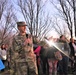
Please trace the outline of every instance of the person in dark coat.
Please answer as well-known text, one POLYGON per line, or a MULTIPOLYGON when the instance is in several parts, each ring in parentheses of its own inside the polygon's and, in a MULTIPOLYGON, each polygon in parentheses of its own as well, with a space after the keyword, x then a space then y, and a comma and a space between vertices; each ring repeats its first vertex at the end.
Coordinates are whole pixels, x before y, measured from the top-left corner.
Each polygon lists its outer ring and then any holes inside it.
MULTIPOLYGON (((48 63, 47 52, 46 48, 44 48, 44 46, 41 46, 40 54, 41 64, 43 75, 47 75, 45 74, 49 75, 49 67, 48 63)), ((46 47, 47 46, 45 46, 45 47, 46 47)))
POLYGON ((73 42, 74 44, 74 39, 72 38, 70 38, 70 42, 69 45, 71 50, 70 55, 70 57, 73 59, 69 61, 71 61, 71 68, 74 68, 74 64, 72 60, 74 60, 74 54, 75 56, 74 48, 72 44, 73 42))
POLYGON ((63 46, 61 50, 65 53, 63 54, 62 52, 62 60, 58 61, 59 73, 59 75, 68 75, 68 68, 69 58, 68 58, 70 54, 70 48, 68 42, 67 43, 66 39, 64 35, 61 35, 60 38, 59 43, 62 43, 63 45, 63 46))

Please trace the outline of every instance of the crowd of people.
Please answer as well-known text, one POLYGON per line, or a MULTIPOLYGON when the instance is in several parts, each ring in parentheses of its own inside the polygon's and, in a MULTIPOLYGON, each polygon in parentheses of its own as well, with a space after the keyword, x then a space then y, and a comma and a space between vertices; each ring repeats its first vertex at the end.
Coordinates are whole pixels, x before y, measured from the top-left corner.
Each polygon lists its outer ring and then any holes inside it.
MULTIPOLYGON (((7 61, 10 66, 11 73, 9 74, 14 75, 67 75, 69 74, 68 69, 69 62, 71 62, 71 68, 73 73, 75 73, 76 71, 76 42, 72 37, 68 43, 64 35, 61 35, 59 39, 55 40, 50 40, 52 39, 45 38, 44 43, 43 45, 41 42, 42 41, 39 41, 37 37, 32 37, 31 35, 26 33, 26 26, 27 26, 25 22, 17 22, 17 27, 19 31, 19 34, 14 37, 13 40, 11 48, 9 48, 8 52, 7 49, 6 44, 2 44, 1 46, 0 53, 0 58, 5 66, 5 62, 7 61), (35 38, 35 40, 33 39, 35 38)), ((0 70, 3 71, 4 71, 4 69, 0 70)))
MULTIPOLYGON (((45 42, 46 44, 45 45, 41 45, 41 48, 39 45, 41 44, 36 44, 34 50, 35 53, 37 57, 37 61, 40 62, 38 66, 37 65, 38 69, 39 70, 43 69, 42 70, 42 74, 45 75, 67 75, 71 73, 71 74, 76 75, 76 43, 72 37, 70 40, 70 42, 67 41, 64 35, 61 35, 59 39, 54 41, 53 39, 53 41, 49 39, 46 40, 49 42, 48 44, 46 41, 45 42), (70 69, 71 69, 69 72, 69 63, 70 65, 70 69), (39 69, 40 66, 41 69, 39 69), (38 51, 38 55, 37 53, 38 51), (49 44, 50 43, 50 46, 49 44)), ((39 72, 41 71, 37 71, 39 72)))

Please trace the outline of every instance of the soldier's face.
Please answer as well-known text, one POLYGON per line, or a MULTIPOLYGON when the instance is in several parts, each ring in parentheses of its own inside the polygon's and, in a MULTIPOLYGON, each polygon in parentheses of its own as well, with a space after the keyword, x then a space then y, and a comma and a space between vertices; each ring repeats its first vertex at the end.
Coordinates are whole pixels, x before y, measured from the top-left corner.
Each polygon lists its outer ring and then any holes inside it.
POLYGON ((18 26, 18 30, 22 33, 24 33, 26 29, 26 26, 18 26))

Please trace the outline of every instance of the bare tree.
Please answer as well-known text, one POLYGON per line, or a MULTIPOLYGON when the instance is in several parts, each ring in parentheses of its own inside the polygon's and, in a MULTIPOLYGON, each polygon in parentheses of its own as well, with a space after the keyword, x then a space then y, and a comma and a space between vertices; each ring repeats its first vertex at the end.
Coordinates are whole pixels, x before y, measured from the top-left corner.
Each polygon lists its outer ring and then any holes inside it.
POLYGON ((58 34, 59 36, 63 35, 67 36, 65 37, 69 39, 70 37, 69 38, 70 33, 68 28, 65 22, 66 21, 61 20, 60 18, 54 17, 52 21, 53 25, 53 30, 55 30, 58 34))
POLYGON ((28 25, 28 27, 30 31, 30 32, 33 36, 42 37, 42 35, 45 36, 48 31, 49 31, 51 27, 50 28, 51 22, 50 18, 51 19, 52 18, 48 17, 50 15, 46 15, 45 12, 46 11, 43 11, 45 4, 47 1, 47 0, 46 1, 43 5, 42 0, 18 0, 18 4, 17 5, 19 6, 21 14, 23 14, 25 20, 28 25))
POLYGON ((75 26, 75 36, 76 34, 76 0, 57 0, 58 4, 57 4, 53 3, 54 0, 50 0, 55 7, 58 11, 59 12, 59 16, 62 17, 65 22, 66 23, 71 34, 71 37, 73 37, 73 26, 75 26), (58 9, 57 5, 60 7, 58 9))
POLYGON ((6 8, 7 0, 0 0, 0 21, 2 16, 2 15, 4 11, 6 8))
POLYGON ((17 19, 15 15, 15 14, 12 9, 13 9, 13 8, 11 4, 9 4, 8 0, 1 0, 0 3, 0 43, 9 43, 11 39, 10 37, 12 37, 14 33, 13 34, 13 30, 15 29, 15 23, 17 19), (10 38, 9 40, 7 39, 10 38), (8 7, 8 5, 9 5, 9 6, 8 7), (11 13, 11 11, 12 11, 12 12, 11 13))
POLYGON ((58 34, 60 35, 64 34, 63 30, 65 29, 62 30, 62 26, 60 25, 59 21, 55 16, 54 21, 52 21, 53 25, 53 27, 58 34))

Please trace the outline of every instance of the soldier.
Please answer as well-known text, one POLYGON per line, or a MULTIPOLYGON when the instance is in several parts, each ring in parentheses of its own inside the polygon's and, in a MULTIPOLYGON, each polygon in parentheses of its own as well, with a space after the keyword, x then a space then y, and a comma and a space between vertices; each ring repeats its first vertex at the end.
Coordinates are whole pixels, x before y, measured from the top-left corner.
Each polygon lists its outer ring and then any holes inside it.
POLYGON ((20 33, 16 36, 14 37, 12 45, 12 59, 11 63, 12 67, 11 66, 12 71, 11 72, 12 74, 10 75, 38 75, 37 70, 36 62, 35 55, 33 51, 33 48, 32 39, 31 35, 27 34, 26 35, 25 29, 26 31, 26 26, 28 26, 24 23, 26 22, 17 22, 17 27, 20 33))

